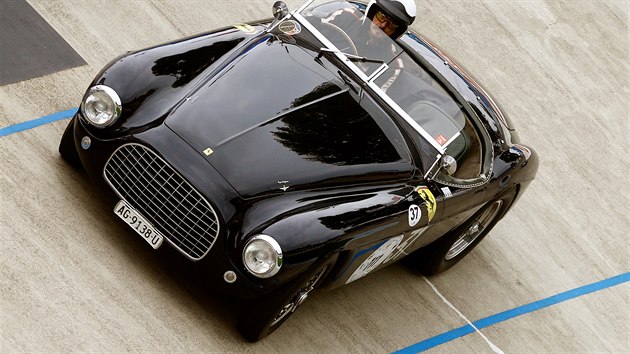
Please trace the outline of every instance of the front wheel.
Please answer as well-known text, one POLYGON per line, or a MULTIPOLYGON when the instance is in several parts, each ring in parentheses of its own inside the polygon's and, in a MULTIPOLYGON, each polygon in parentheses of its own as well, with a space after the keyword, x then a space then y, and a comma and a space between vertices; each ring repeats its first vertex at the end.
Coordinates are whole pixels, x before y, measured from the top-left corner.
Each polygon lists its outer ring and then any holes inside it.
POLYGON ((241 333, 248 341, 255 342, 267 336, 280 327, 321 283, 332 267, 333 262, 329 261, 324 264, 318 266, 287 286, 283 287, 260 299, 253 302, 245 311, 241 316, 238 323, 238 328, 241 333))
POLYGON ((432 243, 420 249, 412 254, 412 260, 423 275, 433 275, 444 271, 455 265, 469 253, 489 232, 506 213, 514 199, 516 194, 514 190, 510 190, 500 195, 499 197, 485 205, 464 223, 432 243))

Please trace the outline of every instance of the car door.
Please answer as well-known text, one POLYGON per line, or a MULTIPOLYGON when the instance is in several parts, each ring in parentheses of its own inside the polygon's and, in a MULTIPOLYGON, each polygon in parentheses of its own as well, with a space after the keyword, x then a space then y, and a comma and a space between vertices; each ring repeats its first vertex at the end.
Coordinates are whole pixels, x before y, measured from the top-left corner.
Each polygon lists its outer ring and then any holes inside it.
MULTIPOLYGON (((363 202, 368 206, 363 213, 363 226, 353 231, 344 247, 344 256, 336 274, 333 287, 353 282, 400 259, 410 252, 428 230, 440 220, 443 212, 443 197, 436 183, 428 182, 423 178, 421 169, 416 167, 414 176, 405 183, 389 186, 379 191, 370 191, 371 197, 363 202)), ((411 154, 408 143, 398 127, 381 107, 369 95, 364 95, 361 100, 361 106, 374 120, 392 143, 405 155, 411 154)))

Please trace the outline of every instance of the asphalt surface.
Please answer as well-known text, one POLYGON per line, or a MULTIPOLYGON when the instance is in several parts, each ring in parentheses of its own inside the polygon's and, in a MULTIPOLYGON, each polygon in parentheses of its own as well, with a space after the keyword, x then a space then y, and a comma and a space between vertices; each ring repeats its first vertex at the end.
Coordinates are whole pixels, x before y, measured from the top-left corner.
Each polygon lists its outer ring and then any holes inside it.
POLYGON ((83 60, 59 34, 24 0, 0 0, 0 22, 2 30, 0 34, 0 43, 2 43, 2 55, 0 55, 0 86, 30 79, 85 64, 83 60))
MULTIPOLYGON (((467 258, 446 273, 426 279, 399 263, 339 289, 314 294, 282 328, 260 343, 248 344, 235 332, 235 313, 239 305, 216 296, 181 273, 181 266, 167 262, 113 216, 113 201, 102 197, 84 173, 70 168, 60 158, 56 150, 67 119, 0 137, 0 352, 108 352, 131 351, 156 352, 393 352, 498 313, 630 272, 629 127, 630 40, 628 27, 630 8, 628 1, 535 0, 527 1, 434 1, 417 1, 419 16, 413 28, 430 38, 473 74, 515 122, 523 141, 538 150, 541 160, 538 178, 511 212, 467 258)), ((60 1, 30 0, 30 4, 88 64, 0 87, 0 129, 76 107, 94 75, 111 59, 122 52, 245 21, 269 17, 271 1, 60 1)), ((630 352, 630 284, 626 281, 494 324, 435 346, 430 352, 630 352)))

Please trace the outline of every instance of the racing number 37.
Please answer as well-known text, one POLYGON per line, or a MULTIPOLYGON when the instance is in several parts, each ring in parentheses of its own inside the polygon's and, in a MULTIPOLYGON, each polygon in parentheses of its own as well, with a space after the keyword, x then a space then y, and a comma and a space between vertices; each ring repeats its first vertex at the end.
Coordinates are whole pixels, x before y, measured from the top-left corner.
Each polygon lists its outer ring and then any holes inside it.
POLYGON ((414 204, 409 207, 408 214, 408 218, 409 226, 412 227, 414 226, 420 221, 421 217, 421 210, 419 206, 414 204))

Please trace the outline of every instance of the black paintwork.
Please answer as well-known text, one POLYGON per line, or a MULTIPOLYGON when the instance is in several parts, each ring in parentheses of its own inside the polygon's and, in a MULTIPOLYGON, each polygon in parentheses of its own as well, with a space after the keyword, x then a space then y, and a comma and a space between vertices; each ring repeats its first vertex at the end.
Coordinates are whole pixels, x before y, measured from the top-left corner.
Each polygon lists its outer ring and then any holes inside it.
MULTIPOLYGON (((297 277, 318 261, 334 255, 338 261, 326 280, 330 288, 345 284, 356 269, 377 247, 398 236, 406 254, 430 243, 454 228, 502 191, 512 188, 520 195, 535 175, 539 159, 534 151, 528 156, 515 144, 520 143, 514 130, 479 86, 429 42, 412 32, 398 42, 461 102, 467 102, 466 108, 480 130, 483 126, 488 134, 487 149, 492 149, 492 174, 488 182, 475 188, 450 186, 452 196, 444 197, 441 183, 423 177, 434 162, 435 152, 389 109, 366 89, 365 99, 358 104, 357 93, 366 87, 354 81, 352 74, 336 68, 333 59, 318 55, 315 39, 306 37, 287 38, 265 33, 263 24, 251 23, 256 32, 246 33, 235 28, 227 28, 123 55, 113 61, 98 74, 91 85, 102 84, 112 87, 122 99, 123 113, 114 125, 105 129, 97 129, 85 123, 79 111, 73 120, 75 144, 84 167, 91 176, 101 181, 103 166, 115 149, 128 142, 136 142, 150 147, 177 170, 210 201, 219 215, 222 233, 206 258, 191 265, 216 287, 242 297, 262 296, 297 277), (271 235, 280 243, 285 257, 281 272, 269 279, 259 279, 246 272, 241 260, 242 249, 248 239, 259 233, 271 235), (429 222, 426 204, 413 189, 426 186, 436 198, 436 213, 429 222), (412 228, 408 222, 408 209, 414 203, 423 210, 420 222, 412 228), (238 279, 234 284, 226 284, 222 275, 228 270, 236 271, 238 279), (91 136, 92 145, 87 151, 80 147, 81 137, 91 136), (383 134, 383 125, 395 136, 394 142, 383 134), (202 152, 208 147, 215 151, 208 156, 202 152), (421 236, 416 232, 425 226, 429 226, 421 236)), ((394 258, 379 265, 384 267, 398 258, 394 258)))

